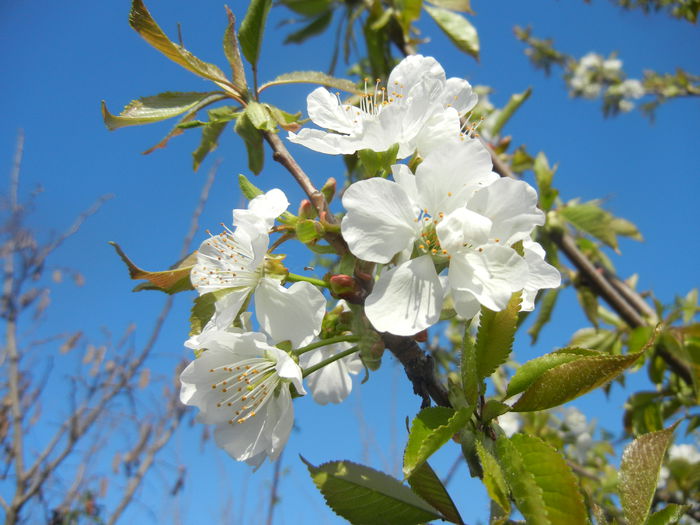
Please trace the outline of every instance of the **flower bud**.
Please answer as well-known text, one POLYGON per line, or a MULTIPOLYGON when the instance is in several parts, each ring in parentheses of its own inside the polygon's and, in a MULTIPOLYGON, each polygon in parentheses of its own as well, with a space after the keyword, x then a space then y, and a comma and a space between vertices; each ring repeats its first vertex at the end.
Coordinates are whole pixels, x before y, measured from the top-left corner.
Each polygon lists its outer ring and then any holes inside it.
POLYGON ((358 281, 352 276, 341 274, 336 274, 329 277, 330 289, 334 296, 345 300, 353 304, 361 304, 364 299, 366 294, 358 281))
POLYGON ((301 219, 312 219, 316 217, 317 213, 315 208, 307 198, 301 201, 299 208, 297 216, 301 219))
POLYGON ((327 203, 330 203, 334 197, 335 193, 336 193, 337 183, 335 178, 331 177, 326 181, 324 185, 321 189, 321 191, 325 198, 327 203))

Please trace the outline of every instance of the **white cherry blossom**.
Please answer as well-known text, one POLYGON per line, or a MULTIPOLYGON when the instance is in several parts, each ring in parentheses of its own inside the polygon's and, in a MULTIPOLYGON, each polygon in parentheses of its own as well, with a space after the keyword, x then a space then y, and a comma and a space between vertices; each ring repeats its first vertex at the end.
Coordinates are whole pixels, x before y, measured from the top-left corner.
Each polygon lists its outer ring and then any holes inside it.
POLYGON ((333 95, 321 86, 307 97, 308 114, 315 124, 332 132, 315 129, 303 129, 297 134, 289 132, 289 140, 319 152, 329 154, 350 154, 362 149, 385 151, 395 144, 399 144, 398 158, 408 157, 417 150, 423 155, 443 142, 458 140, 460 133, 460 117, 472 109, 478 100, 467 80, 456 78, 447 79, 444 70, 434 58, 414 55, 405 58, 391 71, 386 88, 376 87, 373 93, 368 93, 363 97, 359 108, 341 102, 338 95, 333 95))
POLYGON ((378 178, 356 182, 347 189, 342 200, 347 212, 341 225, 341 231, 352 253, 363 260, 385 264, 391 262, 399 253, 404 261, 390 269, 384 269, 365 303, 366 314, 376 329, 400 335, 412 335, 438 322, 445 295, 451 294, 456 312, 466 318, 472 318, 482 305, 497 311, 503 309, 514 292, 525 289, 532 294, 543 285, 554 286, 553 268, 538 258, 536 250, 530 256, 532 263, 517 253, 511 245, 528 239, 533 229, 544 223, 544 214, 537 207, 536 191, 525 182, 499 177, 493 171, 489 153, 478 140, 467 139, 431 152, 417 168, 415 175, 404 165, 394 165, 393 170, 394 181, 378 178), (438 276, 446 268, 447 278, 438 276))
MULTIPOLYGON (((352 380, 351 375, 357 375, 364 368, 358 353, 354 353, 331 363, 307 376, 307 383, 314 400, 322 405, 330 403, 340 403, 352 392, 352 380)), ((319 348, 301 355, 300 363, 305 370, 352 347, 353 343, 341 342, 319 348)))
POLYGON ((272 460, 276 460, 287 441, 294 421, 291 386, 301 395, 306 393, 302 385, 302 370, 287 353, 268 344, 265 335, 260 333, 236 333, 220 330, 211 330, 201 341, 205 349, 182 373, 180 398, 183 403, 200 408, 198 419, 202 423, 217 425, 214 435, 216 444, 237 460, 244 461, 257 469, 268 456, 272 460))

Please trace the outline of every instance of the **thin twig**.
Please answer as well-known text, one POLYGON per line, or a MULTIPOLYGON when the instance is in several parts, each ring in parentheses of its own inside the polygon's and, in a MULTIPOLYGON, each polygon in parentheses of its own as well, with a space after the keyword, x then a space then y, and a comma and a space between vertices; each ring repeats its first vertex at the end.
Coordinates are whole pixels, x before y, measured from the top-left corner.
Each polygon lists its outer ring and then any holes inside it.
POLYGON ((268 509, 267 525, 273 525, 274 510, 278 502, 278 490, 281 473, 282 456, 283 452, 281 452, 275 463, 272 485, 270 492, 270 497, 268 509))

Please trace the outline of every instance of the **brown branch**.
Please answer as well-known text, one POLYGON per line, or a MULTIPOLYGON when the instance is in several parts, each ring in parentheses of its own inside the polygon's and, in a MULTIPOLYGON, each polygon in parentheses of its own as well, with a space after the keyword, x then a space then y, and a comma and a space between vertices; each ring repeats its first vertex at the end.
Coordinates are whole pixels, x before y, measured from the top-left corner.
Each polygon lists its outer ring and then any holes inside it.
POLYGON ((272 485, 270 491, 270 497, 268 507, 267 525, 272 525, 273 523, 274 511, 277 505, 279 497, 278 496, 278 490, 281 473, 281 465, 283 452, 281 452, 275 463, 272 485))

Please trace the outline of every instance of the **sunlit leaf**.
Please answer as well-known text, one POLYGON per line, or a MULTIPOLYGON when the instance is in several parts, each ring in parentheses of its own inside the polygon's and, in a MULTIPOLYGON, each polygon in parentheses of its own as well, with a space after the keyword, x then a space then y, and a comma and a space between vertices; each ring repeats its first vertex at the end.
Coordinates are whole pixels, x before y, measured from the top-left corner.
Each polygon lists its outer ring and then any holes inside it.
POLYGON ((645 525, 672 525, 678 523, 680 519, 684 514, 688 507, 684 505, 670 504, 663 509, 651 515, 645 525))
POLYGON ((502 311, 494 312, 482 306, 479 328, 476 340, 476 362, 479 379, 488 377, 502 364, 506 361, 512 349, 521 301, 521 291, 512 296, 507 306, 502 311))
POLYGON ((469 13, 473 13, 470 3, 471 3, 471 0, 427 0, 432 4, 436 6, 456 11, 460 11, 469 13))
POLYGON ((244 141, 248 155, 248 164, 249 168, 254 174, 258 174, 262 170, 264 161, 263 139, 259 130, 255 128, 246 112, 237 119, 234 129, 244 141))
POLYGON ((237 35, 235 29, 235 17, 229 7, 225 6, 228 19, 228 23, 224 34, 223 43, 224 52, 232 71, 234 83, 239 89, 242 94, 247 90, 247 83, 244 66, 241 58, 239 45, 237 35))
POLYGON ((477 453, 483 470, 483 481, 490 498, 499 505, 506 515, 510 514, 511 509, 510 502, 508 495, 509 493, 503 473, 498 463, 491 453, 487 451, 481 442, 477 441, 476 446, 477 453))
POLYGON ((118 244, 114 242, 110 242, 119 256, 126 265, 132 280, 145 280, 149 283, 144 283, 137 286, 133 291, 149 290, 147 289, 158 290, 170 294, 193 289, 190 279, 190 272, 196 261, 196 252, 192 253, 169 269, 164 271, 149 272, 138 267, 130 260, 118 244))
POLYGON ((533 90, 529 88, 521 93, 512 95, 505 107, 502 108, 498 113, 495 119, 490 126, 489 131, 493 136, 498 135, 503 127, 512 117, 515 113, 529 97, 533 90))
POLYGON ((318 71, 296 71, 294 72, 286 73, 279 76, 272 80, 261 85, 259 90, 261 92, 269 87, 288 84, 307 83, 322 85, 328 87, 342 90, 351 93, 361 94, 362 92, 357 89, 354 83, 346 79, 337 78, 318 71))
POLYGON ((243 54, 250 64, 255 67, 258 61, 267 17, 272 4, 272 0, 251 0, 239 31, 239 41, 243 54))
POLYGON ((463 16, 459 14, 440 7, 432 7, 425 4, 424 8, 437 24, 440 28, 459 49, 478 59, 480 47, 478 35, 476 30, 472 24, 463 16))

